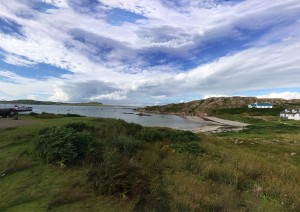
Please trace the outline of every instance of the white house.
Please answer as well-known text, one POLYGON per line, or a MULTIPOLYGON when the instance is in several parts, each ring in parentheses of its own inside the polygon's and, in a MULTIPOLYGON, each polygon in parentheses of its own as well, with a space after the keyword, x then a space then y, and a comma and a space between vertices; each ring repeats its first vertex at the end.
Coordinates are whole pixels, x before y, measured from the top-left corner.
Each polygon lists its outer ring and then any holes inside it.
POLYGON ((284 118, 292 120, 300 120, 300 109, 286 109, 280 113, 280 117, 283 118, 284 118))
POLYGON ((252 103, 254 104, 250 104, 249 103, 248 108, 273 108, 272 104, 270 103, 252 103))

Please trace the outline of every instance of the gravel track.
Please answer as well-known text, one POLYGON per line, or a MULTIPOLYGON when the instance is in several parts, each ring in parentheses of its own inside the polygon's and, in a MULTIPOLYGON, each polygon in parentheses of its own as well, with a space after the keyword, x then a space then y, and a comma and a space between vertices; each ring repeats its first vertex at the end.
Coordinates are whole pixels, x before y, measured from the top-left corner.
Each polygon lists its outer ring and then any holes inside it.
POLYGON ((32 120, 14 120, 11 118, 0 118, 0 129, 3 129, 13 127, 29 125, 36 123, 32 120))

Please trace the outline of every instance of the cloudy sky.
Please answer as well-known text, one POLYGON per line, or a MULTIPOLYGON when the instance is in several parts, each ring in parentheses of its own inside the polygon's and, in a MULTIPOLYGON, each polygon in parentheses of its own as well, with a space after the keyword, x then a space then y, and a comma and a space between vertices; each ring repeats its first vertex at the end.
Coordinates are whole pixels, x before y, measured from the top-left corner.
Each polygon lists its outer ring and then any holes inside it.
POLYGON ((87 0, 0 0, 0 99, 32 99, 71 102, 82 102, 97 101, 110 104, 143 105, 187 101, 215 96, 244 96, 300 98, 300 0, 294 0, 87 0))

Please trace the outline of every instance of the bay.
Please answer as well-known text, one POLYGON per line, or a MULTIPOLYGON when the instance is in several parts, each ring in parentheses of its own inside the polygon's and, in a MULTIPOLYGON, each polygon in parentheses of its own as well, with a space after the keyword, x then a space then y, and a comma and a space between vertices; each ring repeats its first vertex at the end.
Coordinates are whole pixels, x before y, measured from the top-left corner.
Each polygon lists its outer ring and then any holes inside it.
MULTIPOLYGON (((23 105, 28 106, 33 108, 32 112, 39 113, 39 114, 43 112, 57 114, 68 114, 68 113, 81 115, 89 117, 97 117, 108 118, 121 119, 130 122, 140 124, 143 126, 151 126, 168 127, 176 129, 190 130, 198 128, 209 124, 205 120, 201 121, 190 120, 180 116, 175 115, 159 114, 145 113, 150 116, 138 116, 139 112, 134 111, 135 107, 123 106, 80 106, 58 105, 23 105)), ((10 104, 0 104, 0 108, 9 108, 15 106, 10 104)))

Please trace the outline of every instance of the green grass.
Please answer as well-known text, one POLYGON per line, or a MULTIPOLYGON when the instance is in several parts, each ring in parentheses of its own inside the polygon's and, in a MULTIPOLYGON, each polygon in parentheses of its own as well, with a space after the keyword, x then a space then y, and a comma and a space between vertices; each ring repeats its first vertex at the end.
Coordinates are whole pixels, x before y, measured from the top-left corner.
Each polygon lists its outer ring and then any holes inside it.
POLYGON ((216 111, 218 117, 247 122, 253 124, 240 132, 229 132, 215 136, 196 135, 188 133, 164 128, 148 128, 118 120, 80 117, 68 117, 52 116, 48 119, 36 117, 20 117, 20 119, 35 119, 35 124, 28 126, 0 130, 0 211, 130 211, 135 210, 170 211, 300 211, 300 139, 299 122, 281 120, 271 111, 267 116, 259 111, 232 110, 226 111, 216 111), (76 164, 62 167, 52 164, 48 164, 37 155, 34 141, 38 138, 40 130, 55 126, 59 127, 67 126, 81 133, 87 133, 103 145, 104 155, 100 158, 102 166, 85 163, 81 165, 76 164), (94 184, 87 183, 91 173, 100 174, 102 182, 95 191, 94 184))

